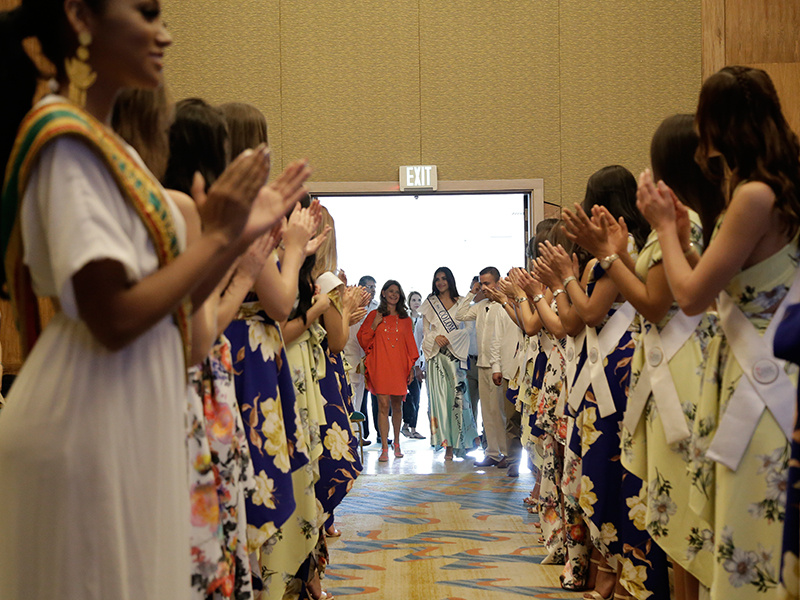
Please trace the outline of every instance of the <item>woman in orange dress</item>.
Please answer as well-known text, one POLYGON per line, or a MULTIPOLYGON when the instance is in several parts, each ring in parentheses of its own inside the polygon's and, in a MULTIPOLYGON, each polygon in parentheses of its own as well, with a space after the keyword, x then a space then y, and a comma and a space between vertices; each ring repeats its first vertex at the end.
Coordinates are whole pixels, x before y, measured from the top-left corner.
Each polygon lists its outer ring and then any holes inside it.
POLYGON ((419 355, 405 301, 405 296, 399 283, 394 280, 388 280, 382 287, 379 307, 368 314, 358 332, 358 340, 365 352, 366 381, 369 390, 379 398, 378 426, 381 434, 382 450, 379 461, 388 462, 388 417, 390 404, 392 408, 392 421, 394 432, 394 453, 397 459, 403 456, 399 445, 403 402, 412 368, 419 355))

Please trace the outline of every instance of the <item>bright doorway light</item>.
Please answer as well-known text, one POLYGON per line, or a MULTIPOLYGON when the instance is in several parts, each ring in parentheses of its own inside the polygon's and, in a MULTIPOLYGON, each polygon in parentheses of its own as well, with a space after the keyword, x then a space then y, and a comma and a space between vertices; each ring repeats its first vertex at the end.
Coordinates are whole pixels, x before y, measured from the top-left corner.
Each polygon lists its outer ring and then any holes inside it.
POLYGON ((355 285, 362 275, 374 276, 379 288, 388 279, 399 280, 407 297, 410 291, 419 291, 424 298, 430 293, 434 270, 441 266, 448 266, 454 273, 459 292, 462 296, 468 291, 471 280, 483 268, 490 265, 498 268, 503 276, 513 266, 525 267, 525 229, 527 193, 505 193, 501 194, 452 194, 357 196, 317 196, 335 220, 339 268, 345 270, 349 284, 355 285))

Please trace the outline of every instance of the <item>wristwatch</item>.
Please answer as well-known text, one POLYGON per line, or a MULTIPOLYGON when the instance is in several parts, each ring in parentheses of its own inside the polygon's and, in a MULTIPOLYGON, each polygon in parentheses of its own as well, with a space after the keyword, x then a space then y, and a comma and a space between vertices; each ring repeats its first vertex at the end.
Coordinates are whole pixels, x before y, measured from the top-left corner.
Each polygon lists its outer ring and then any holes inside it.
POLYGON ((515 298, 516 303, 521 304, 526 301, 527 301, 527 297, 522 296, 524 297, 519 297, 515 298))
POLYGON ((539 301, 541 300, 545 297, 544 294, 540 294, 542 293, 535 295, 532 299, 532 303, 535 304, 539 301))
POLYGON ((604 271, 607 271, 615 260, 616 260, 620 257, 616 252, 600 260, 599 263, 601 267, 604 271))

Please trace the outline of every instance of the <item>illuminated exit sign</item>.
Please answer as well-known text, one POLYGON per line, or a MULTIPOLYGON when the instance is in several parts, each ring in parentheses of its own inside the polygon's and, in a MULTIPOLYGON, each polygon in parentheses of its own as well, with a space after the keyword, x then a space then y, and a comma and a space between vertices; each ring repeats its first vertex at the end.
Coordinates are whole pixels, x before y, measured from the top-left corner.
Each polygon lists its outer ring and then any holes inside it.
POLYGON ((427 166, 399 166, 399 183, 400 191, 413 190, 437 190, 438 186, 437 168, 434 164, 427 166))

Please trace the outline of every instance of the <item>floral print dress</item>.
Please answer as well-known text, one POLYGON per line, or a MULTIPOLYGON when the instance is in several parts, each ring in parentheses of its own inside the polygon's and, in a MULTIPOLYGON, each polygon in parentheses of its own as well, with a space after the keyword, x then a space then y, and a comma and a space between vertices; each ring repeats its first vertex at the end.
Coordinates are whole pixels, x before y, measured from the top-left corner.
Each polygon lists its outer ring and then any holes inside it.
MULTIPOLYGON (((710 535, 710 525, 689 508, 689 492, 691 487, 688 471, 691 454, 690 438, 671 444, 667 443, 661 416, 651 392, 635 431, 631 432, 623 427, 622 436, 623 446, 622 463, 625 468, 647 483, 647 495, 645 519, 647 531, 673 562, 677 563, 707 586, 711 584, 706 577, 713 563, 713 556, 709 548, 699 547, 690 540, 710 535)), ((701 393, 706 350, 713 332, 713 321, 707 315, 669 362, 669 367, 688 427, 692 427, 701 393)), ((646 281, 648 271, 662 262, 662 250, 654 230, 648 238, 636 262, 636 274, 642 281, 646 281)), ((633 355, 631 392, 633 392, 646 365, 645 346, 638 342, 633 355)), ((664 318, 657 325, 637 315, 642 328, 656 327, 659 333, 679 311, 677 304, 673 304, 664 318)), ((697 213, 689 212, 692 221, 691 240, 698 247, 702 247, 702 230, 697 213)))
MULTIPOLYGON (((737 470, 712 461, 705 455, 714 438, 721 418, 744 374, 721 329, 709 344, 702 393, 692 431, 692 487, 689 500, 693 509, 712 525, 712 532, 700 531, 690 541, 690 549, 713 549, 714 559, 711 572, 704 578, 711 580, 710 598, 717 600, 783 597, 779 587, 781 542, 787 495, 787 472, 790 450, 789 442, 772 413, 767 410, 762 414, 737 470)), ((724 289, 762 336, 794 280, 798 264, 798 247, 797 238, 772 256, 739 272, 724 289)), ((789 578, 797 578, 797 563, 788 566, 789 578)), ((786 367, 796 383, 796 369, 786 367)), ((717 222, 716 236, 725 214, 717 222)))
MULTIPOLYGON (((621 337, 616 348, 604 359, 604 369, 616 410, 613 414, 601 418, 591 384, 579 405, 570 442, 572 451, 581 456, 581 477, 579 501, 594 544, 613 568, 621 568, 620 582, 627 591, 639 600, 669 598, 669 587, 666 558, 662 550, 653 543, 645 528, 646 500, 647 488, 639 478, 624 470, 621 463, 621 437, 622 419, 626 408, 631 371, 631 363, 635 344, 630 327, 621 337)), ((594 285, 606 273, 597 262, 594 266, 586 292, 591 295, 594 285)), ((585 346, 580 358, 576 375, 586 366, 585 346)), ((615 305, 604 322, 617 310, 615 305)))
MULTIPOLYGON (((351 428, 350 419, 353 409, 350 385, 346 379, 342 353, 330 353, 327 337, 321 341, 324 358, 327 362, 324 376, 319 382, 320 389, 325 401, 324 411, 326 423, 319 427, 323 450, 319 463, 320 476, 315 487, 317 497, 326 516, 326 527, 333 524, 333 511, 351 489, 362 468, 358 453, 359 443, 351 428)), ((341 313, 341 300, 338 290, 334 290, 329 293, 332 303, 341 313)))
POLYGON ((320 431, 327 423, 324 409, 325 401, 320 390, 320 380, 326 376, 326 364, 322 344, 326 332, 318 321, 314 321, 298 338, 286 346, 286 354, 290 367, 296 400, 303 429, 306 433, 310 463, 291 475, 297 509, 281 529, 279 538, 271 549, 268 557, 262 556, 262 575, 267 568, 271 583, 266 600, 295 600, 305 593, 304 585, 314 570, 323 576, 328 557, 323 529, 325 518, 323 508, 316 496, 315 487, 320 478, 320 458, 324 452, 320 431))
POLYGON ((247 600, 254 597, 248 556, 245 499, 256 489, 245 431, 235 393, 229 341, 224 335, 218 339, 207 358, 201 364, 189 368, 189 432, 192 569, 191 589, 194 598, 247 600))
POLYGON ((226 335, 230 340, 236 394, 241 410, 255 476, 255 490, 246 500, 247 526, 247 538, 256 597, 261 597, 265 583, 264 578, 272 571, 267 567, 262 567, 262 557, 267 557, 281 534, 281 528, 295 511, 296 503, 293 488, 293 472, 305 472, 309 460, 308 441, 295 400, 294 388, 279 326, 262 309, 255 294, 250 293, 245 300, 236 318, 227 328, 226 335))

